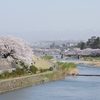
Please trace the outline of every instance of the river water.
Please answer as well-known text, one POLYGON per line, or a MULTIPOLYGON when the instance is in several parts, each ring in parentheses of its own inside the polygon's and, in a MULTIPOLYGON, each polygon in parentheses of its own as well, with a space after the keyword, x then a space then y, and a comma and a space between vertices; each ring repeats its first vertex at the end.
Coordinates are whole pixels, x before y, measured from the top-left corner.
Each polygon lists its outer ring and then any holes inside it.
MULTIPOLYGON (((12 91, 11 92, 7 92, 2 94, 0 94, 0 100, 100 100, 100 77, 92 76, 79 76, 73 77, 69 76, 71 77, 67 77, 64 79, 57 81, 43 84, 34 86, 21 89, 12 91)), ((88 67, 84 65, 78 65, 79 73, 84 74, 93 74, 97 75, 96 74, 100 75, 100 68, 96 67, 88 67)))

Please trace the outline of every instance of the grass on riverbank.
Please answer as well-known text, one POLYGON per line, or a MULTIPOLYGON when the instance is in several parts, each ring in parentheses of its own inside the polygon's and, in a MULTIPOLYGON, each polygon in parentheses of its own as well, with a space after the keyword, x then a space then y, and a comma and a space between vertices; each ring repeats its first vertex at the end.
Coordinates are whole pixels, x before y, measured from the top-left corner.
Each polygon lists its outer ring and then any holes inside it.
POLYGON ((53 74, 48 74, 42 75, 43 77, 48 79, 51 80, 57 80, 62 79, 66 77, 66 75, 73 75, 78 74, 78 71, 76 65, 73 63, 68 63, 58 62, 57 61, 56 66, 58 70, 57 71, 52 73, 53 74))
POLYGON ((53 74, 45 74, 41 76, 45 79, 47 79, 51 81, 62 79, 66 77, 66 70, 56 70, 58 71, 51 73, 53 74))
POLYGON ((33 65, 37 67, 39 70, 39 68, 46 69, 47 69, 53 65, 48 61, 43 58, 37 57, 39 56, 34 56, 34 60, 33 65))
POLYGON ((72 62, 67 62, 69 63, 65 62, 66 63, 61 62, 57 62, 56 65, 57 65, 59 70, 62 70, 65 74, 66 72, 66 76, 67 74, 70 75, 74 75, 78 74, 78 70, 76 65, 72 62))
POLYGON ((89 61, 100 61, 100 57, 83 57, 84 60, 89 61))
POLYGON ((54 57, 52 56, 43 56, 43 58, 49 60, 54 59, 54 57))
POLYGON ((77 68, 75 64, 71 62, 67 63, 68 62, 65 63, 61 62, 57 62, 56 64, 58 67, 58 69, 66 69, 73 68, 77 68))
POLYGON ((37 68, 33 65, 29 67, 31 68, 27 70, 26 69, 17 67, 16 70, 11 71, 13 72, 8 72, 7 70, 0 74, 0 80, 5 79, 12 78, 25 76, 37 74, 50 71, 53 71, 53 67, 47 68, 49 69, 44 69, 40 68, 40 69, 37 68))

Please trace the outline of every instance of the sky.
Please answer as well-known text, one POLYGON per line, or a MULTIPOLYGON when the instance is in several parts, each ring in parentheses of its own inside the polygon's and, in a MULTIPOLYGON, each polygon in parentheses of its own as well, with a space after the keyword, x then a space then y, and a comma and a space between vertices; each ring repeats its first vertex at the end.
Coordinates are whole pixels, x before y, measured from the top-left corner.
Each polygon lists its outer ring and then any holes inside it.
POLYGON ((72 40, 72 39, 76 40, 87 39, 91 37, 93 35, 100 36, 100 0, 0 0, 0 36, 6 36, 11 35, 13 36, 22 38, 28 41, 50 40, 64 39, 68 40, 72 40))

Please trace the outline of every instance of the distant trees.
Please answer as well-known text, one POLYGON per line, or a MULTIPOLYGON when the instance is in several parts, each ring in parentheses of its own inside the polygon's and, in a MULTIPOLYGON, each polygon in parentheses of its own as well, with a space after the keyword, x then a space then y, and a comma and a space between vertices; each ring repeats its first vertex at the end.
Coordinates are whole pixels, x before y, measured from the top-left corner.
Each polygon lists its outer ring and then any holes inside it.
POLYGON ((86 43, 84 42, 82 42, 81 46, 81 50, 86 49, 86 43))
POLYGON ((100 49, 100 37, 95 38, 97 39, 91 40, 90 38, 89 41, 85 42, 87 43, 83 42, 78 43, 77 47, 78 47, 82 50, 88 48, 96 49, 100 49), (90 43, 90 39, 91 41, 90 43))
POLYGON ((98 38, 91 44, 91 48, 95 49, 99 48, 100 50, 100 37, 96 37, 98 38))
POLYGON ((29 65, 31 65, 31 64, 33 61, 33 54, 32 50, 28 45, 25 41, 24 43, 24 40, 10 36, 11 37, 0 37, 0 55, 3 57, 8 59, 8 61, 19 60, 29 65))
POLYGON ((76 46, 79 47, 81 50, 86 49, 87 46, 85 42, 81 42, 76 46))

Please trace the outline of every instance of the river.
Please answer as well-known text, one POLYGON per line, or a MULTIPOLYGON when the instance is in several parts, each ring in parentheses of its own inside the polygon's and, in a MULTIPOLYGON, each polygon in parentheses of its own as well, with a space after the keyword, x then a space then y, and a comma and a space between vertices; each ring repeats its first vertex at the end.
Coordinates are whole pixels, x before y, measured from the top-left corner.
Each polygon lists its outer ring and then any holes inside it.
MULTIPOLYGON (((92 76, 79 76, 73 77, 69 76, 64 79, 57 81, 52 82, 39 85, 29 87, 17 90, 15 90, 13 91, 0 94, 0 100, 100 100, 100 77, 92 76)), ((99 74, 100 76, 100 68, 96 67, 88 67, 84 65, 77 65, 79 70, 79 73, 84 74, 96 74, 94 75, 99 74)))

